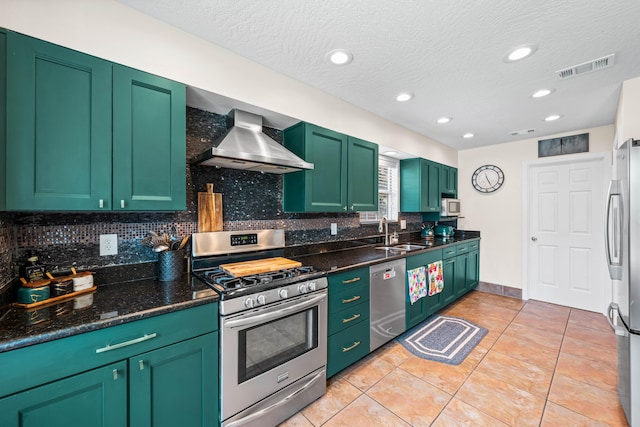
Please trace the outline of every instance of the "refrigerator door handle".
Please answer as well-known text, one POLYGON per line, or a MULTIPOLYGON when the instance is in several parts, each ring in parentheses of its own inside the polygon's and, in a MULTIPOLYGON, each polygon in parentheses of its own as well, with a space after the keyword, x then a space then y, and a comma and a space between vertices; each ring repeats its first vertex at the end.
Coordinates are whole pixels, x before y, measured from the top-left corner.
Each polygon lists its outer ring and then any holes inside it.
POLYGON ((607 319, 611 327, 614 331, 615 335, 620 336, 624 336, 628 334, 627 328, 623 325, 621 326, 616 324, 616 320, 618 317, 618 304, 611 302, 607 309, 607 319), (615 320, 614 318, 615 315, 615 320))
POLYGON ((621 194, 619 194, 620 185, 618 180, 612 180, 609 186, 605 226, 605 238, 607 262, 611 279, 621 280, 622 276, 622 238, 623 210, 621 194))

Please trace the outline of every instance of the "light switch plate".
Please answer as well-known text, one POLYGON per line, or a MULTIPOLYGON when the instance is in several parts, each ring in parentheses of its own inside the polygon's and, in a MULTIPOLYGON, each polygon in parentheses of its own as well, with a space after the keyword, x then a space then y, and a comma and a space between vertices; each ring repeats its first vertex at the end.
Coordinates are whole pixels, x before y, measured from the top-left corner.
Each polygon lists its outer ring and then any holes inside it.
POLYGON ((331 235, 337 235, 337 223, 331 223, 331 235))
POLYGON ((400 227, 402 230, 406 229, 406 220, 401 220, 400 223, 400 227))
POLYGON ((100 256, 117 255, 118 251, 117 246, 117 234, 100 234, 100 256))

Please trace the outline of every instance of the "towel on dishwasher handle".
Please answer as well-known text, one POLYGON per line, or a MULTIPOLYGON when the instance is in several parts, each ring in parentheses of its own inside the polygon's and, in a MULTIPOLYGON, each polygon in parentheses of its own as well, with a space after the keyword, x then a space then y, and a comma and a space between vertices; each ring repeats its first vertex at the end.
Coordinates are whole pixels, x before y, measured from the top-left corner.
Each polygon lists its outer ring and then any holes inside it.
POLYGON ((407 271, 408 280, 409 286, 409 296, 411 304, 415 303, 419 299, 427 295, 426 283, 426 270, 424 266, 422 266, 407 271))
POLYGON ((443 264, 441 260, 436 262, 428 264, 429 286, 428 296, 432 296, 443 291, 444 286, 443 275, 442 273, 443 269, 443 264))

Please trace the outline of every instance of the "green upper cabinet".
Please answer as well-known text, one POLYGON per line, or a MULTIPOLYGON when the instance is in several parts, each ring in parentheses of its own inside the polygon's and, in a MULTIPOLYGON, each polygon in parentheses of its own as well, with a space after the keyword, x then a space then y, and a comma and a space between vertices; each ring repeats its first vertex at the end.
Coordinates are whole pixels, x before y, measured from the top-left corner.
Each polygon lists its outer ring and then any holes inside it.
POLYGON ((425 159, 417 158, 401 160, 400 165, 400 211, 405 212, 435 212, 439 213, 441 209, 441 169, 442 165, 425 159))
POLYGON ((122 66, 114 65, 113 72, 113 190, 114 210, 184 210, 186 206, 186 146, 185 142, 186 126, 186 98, 184 85, 160 77, 122 66))
POLYGON ((7 64, 7 122, 3 179, 5 195, 0 202, 0 208, 8 210, 182 210, 186 207, 185 89, 183 85, 138 71, 119 66, 104 60, 43 41, 8 31, 6 56, 7 64))
POLYGON ((287 212, 319 212, 374 211, 378 209, 377 185, 378 145, 307 123, 302 122, 284 130, 284 146, 305 160, 314 164, 314 169, 285 174, 283 178, 283 209, 287 212))
POLYGON ((349 211, 378 211, 378 145, 349 136, 348 141, 348 180, 347 204, 349 211))
POLYGON ((109 209, 111 198, 111 154, 112 66, 109 62, 39 40, 9 32, 7 43, 7 124, 6 151, 6 210, 97 210, 101 201, 109 209))
POLYGON ((458 172, 457 168, 445 165, 441 165, 441 193, 446 196, 457 197, 458 176, 458 172))

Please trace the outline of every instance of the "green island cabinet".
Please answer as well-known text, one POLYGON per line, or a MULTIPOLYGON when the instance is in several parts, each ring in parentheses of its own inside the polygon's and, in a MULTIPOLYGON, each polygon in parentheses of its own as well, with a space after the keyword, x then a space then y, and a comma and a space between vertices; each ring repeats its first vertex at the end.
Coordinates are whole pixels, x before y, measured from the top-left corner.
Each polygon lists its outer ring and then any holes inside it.
POLYGON ((0 208, 7 210, 84 210, 89 211, 112 210, 184 210, 186 206, 186 96, 185 85, 40 40, 9 31, 6 35, 6 91, 6 137, 1 150, 6 157, 1 160, 0 186, 4 196, 0 201, 0 208))
POLYGON ((376 144, 320 127, 309 123, 302 122, 283 130, 283 145, 303 159, 314 164, 314 169, 288 173, 283 176, 283 209, 287 212, 337 212, 378 211, 378 148, 376 144))
POLYGON ((0 364, 3 378, 0 384, 0 425, 4 427, 29 427, 52 426, 78 427, 167 426, 201 427, 218 425, 218 348, 217 303, 212 303, 10 351, 0 353, 0 364))
POLYGON ((457 168, 446 165, 441 165, 441 194, 453 198, 457 197, 458 188, 458 172, 457 168))
POLYGON ((441 167, 444 165, 421 158, 414 158, 410 159, 405 159, 400 161, 400 212, 407 212, 440 213, 441 209, 441 167))
POLYGON ((328 331, 327 350, 328 354, 327 369, 327 377, 331 377, 368 354, 370 349, 370 342, 369 267, 328 275, 329 288, 328 315, 328 331))
MULTIPOLYGON (((442 306, 440 302, 440 294, 436 294, 432 296, 426 296, 411 304, 409 293, 408 275, 405 280, 406 284, 406 326, 407 330, 417 325, 423 321, 431 314, 438 310, 442 306)), ((406 257, 406 268, 407 272, 416 268, 425 267, 426 271, 427 287, 428 292, 428 265, 442 259, 442 250, 438 249, 415 255, 406 257)))

